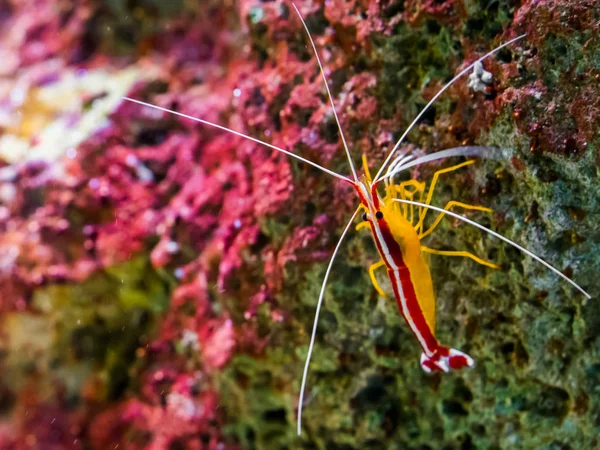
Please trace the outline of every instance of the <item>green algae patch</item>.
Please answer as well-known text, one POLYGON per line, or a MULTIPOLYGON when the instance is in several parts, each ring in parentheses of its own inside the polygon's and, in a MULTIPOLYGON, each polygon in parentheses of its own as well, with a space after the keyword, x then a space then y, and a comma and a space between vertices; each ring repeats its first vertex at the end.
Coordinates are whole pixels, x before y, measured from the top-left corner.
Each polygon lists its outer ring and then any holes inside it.
POLYGON ((29 380, 38 379, 45 397, 50 398, 57 393, 58 386, 65 386, 68 397, 76 399, 82 394, 81 387, 95 379, 103 385, 99 394, 113 400, 121 397, 130 384, 130 369, 136 358, 136 349, 144 346, 152 334, 157 314, 164 312, 169 303, 170 292, 167 282, 159 277, 145 258, 136 259, 97 273, 81 284, 51 285, 37 290, 33 296, 31 312, 14 312, 4 317, 2 324, 4 357, 2 378, 4 382, 17 390, 29 380))

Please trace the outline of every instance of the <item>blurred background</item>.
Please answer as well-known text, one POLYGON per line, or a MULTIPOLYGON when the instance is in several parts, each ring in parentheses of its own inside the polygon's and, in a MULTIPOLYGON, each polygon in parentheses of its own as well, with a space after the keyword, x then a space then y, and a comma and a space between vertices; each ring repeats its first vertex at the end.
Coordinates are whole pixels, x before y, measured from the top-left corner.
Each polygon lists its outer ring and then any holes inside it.
MULTIPOLYGON (((438 299, 437 334, 442 343, 468 352, 478 363, 474 369, 446 375, 426 375, 419 366, 420 349, 391 299, 381 298, 370 283, 367 268, 379 258, 367 232, 351 232, 332 270, 308 383, 302 437, 296 437, 298 394, 316 303, 328 260, 356 202, 354 193, 332 177, 254 143, 192 121, 122 100, 124 95, 220 124, 289 150, 344 175, 350 173, 313 51, 290 1, 228 0, 0 0, 0 450, 141 449, 149 450, 220 449, 592 449, 600 447, 600 306, 524 255, 473 228, 446 218, 426 242, 432 248, 470 251, 501 266, 495 271, 465 259, 431 256, 430 265, 438 299)), ((528 36, 483 63, 493 80, 477 91, 462 78, 426 113, 401 149, 420 155, 463 145, 497 146, 509 150, 506 160, 485 160, 441 178, 432 204, 443 206, 451 199, 493 208, 494 214, 470 213, 469 217, 524 245, 563 271, 594 296, 600 287, 600 185, 598 175, 600 96, 600 9, 595 0, 297 0, 325 66, 346 138, 357 165, 363 153, 375 171, 400 135, 433 94, 463 68, 493 48, 524 32, 528 36)), ((425 181, 455 160, 420 167, 408 176, 425 181)))

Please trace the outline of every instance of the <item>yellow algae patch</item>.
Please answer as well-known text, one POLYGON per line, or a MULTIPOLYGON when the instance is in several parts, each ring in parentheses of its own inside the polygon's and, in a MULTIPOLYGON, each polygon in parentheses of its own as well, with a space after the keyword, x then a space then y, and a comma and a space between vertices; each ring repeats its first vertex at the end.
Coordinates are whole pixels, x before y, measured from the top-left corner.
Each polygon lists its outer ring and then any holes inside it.
POLYGON ((22 87, 22 83, 17 82, 11 92, 11 103, 15 105, 9 114, 4 113, 0 120, 0 127, 4 128, 0 140, 0 158, 10 163, 15 163, 34 160, 55 161, 62 157, 69 148, 75 148, 84 140, 95 132, 108 124, 108 115, 116 108, 135 82, 149 75, 149 71, 132 67, 122 70, 113 72, 101 69, 86 71, 63 71, 60 79, 56 82, 45 86, 32 88, 22 87))

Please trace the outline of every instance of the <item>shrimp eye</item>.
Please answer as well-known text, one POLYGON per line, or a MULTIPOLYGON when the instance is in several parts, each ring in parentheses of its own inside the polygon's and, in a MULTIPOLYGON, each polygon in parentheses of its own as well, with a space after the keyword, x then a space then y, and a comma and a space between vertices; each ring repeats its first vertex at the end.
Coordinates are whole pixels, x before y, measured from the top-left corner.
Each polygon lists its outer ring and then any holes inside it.
POLYGON ((378 220, 384 219, 383 218, 383 213, 381 211, 377 211, 375 215, 378 220))
POLYGON ((363 221, 367 221, 367 214, 365 213, 362 214, 362 219, 363 221))

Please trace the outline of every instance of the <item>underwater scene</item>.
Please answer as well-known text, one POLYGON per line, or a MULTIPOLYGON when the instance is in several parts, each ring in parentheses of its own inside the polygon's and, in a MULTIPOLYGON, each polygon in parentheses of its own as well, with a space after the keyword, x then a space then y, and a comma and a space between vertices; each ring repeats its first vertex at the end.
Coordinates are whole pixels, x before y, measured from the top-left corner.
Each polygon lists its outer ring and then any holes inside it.
POLYGON ((378 450, 600 450, 600 2, 591 0, 0 0, 0 450, 378 450))

